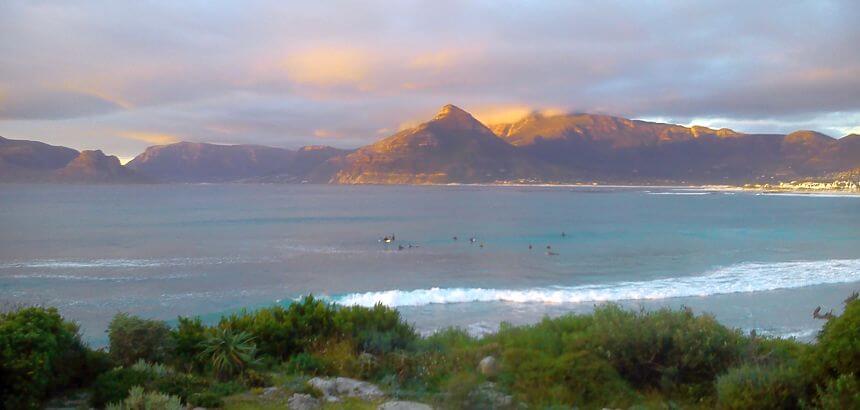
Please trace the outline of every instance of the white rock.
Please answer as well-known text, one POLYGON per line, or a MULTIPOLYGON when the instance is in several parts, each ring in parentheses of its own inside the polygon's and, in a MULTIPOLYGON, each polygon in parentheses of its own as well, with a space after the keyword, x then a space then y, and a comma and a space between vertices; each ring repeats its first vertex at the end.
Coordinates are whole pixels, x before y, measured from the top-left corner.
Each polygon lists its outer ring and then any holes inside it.
POLYGON ((288 408, 292 410, 315 410, 321 407, 320 400, 315 398, 308 394, 302 394, 296 393, 291 396, 288 401, 288 408))
POLYGON ((308 381, 308 384, 321 392, 327 401, 335 401, 338 397, 342 396, 359 398, 363 400, 374 400, 383 397, 384 394, 376 385, 366 382, 348 378, 340 377, 333 379, 327 379, 316 377, 308 381))
POLYGON ((480 373, 486 377, 491 378, 496 377, 499 372, 499 366, 497 360, 492 356, 486 356, 479 362, 478 369, 480 373))
POLYGON ((415 402, 407 401, 390 401, 385 403, 384 403, 378 407, 378 410, 433 410, 433 408, 427 404, 415 402))

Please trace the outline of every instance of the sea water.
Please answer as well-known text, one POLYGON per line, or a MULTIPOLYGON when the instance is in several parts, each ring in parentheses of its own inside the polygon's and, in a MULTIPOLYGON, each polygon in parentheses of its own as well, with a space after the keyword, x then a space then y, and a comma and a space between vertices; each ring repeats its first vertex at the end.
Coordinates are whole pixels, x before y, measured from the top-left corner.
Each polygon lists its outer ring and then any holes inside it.
POLYGON ((698 312, 709 312, 726 325, 770 335, 812 340, 822 323, 810 315, 816 305, 838 313, 842 300, 860 287, 860 196, 771 195, 756 193, 645 187, 387 186, 269 185, 263 184, 182 184, 125 186, 0 185, 0 306, 38 304, 58 307, 64 315, 79 322, 86 338, 96 346, 105 343, 105 326, 117 311, 172 321, 179 315, 198 315, 209 321, 238 309, 288 303, 310 293, 336 303, 369 306, 379 302, 397 308, 424 334, 448 326, 461 326, 475 333, 494 331, 502 321, 518 324, 535 322, 545 315, 588 312, 595 304, 614 302, 634 309, 687 306, 698 312), (380 240, 394 235, 392 243, 380 240))

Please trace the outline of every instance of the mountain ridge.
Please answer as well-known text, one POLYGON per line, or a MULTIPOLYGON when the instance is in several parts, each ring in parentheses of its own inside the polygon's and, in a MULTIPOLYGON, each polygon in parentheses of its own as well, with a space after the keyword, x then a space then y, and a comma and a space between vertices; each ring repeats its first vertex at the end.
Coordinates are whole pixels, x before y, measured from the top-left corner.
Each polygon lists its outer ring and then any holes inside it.
POLYGON ((462 108, 449 104, 444 106, 429 120, 354 150, 346 150, 323 146, 306 146, 294 150, 257 145, 221 145, 198 142, 183 142, 149 147, 124 166, 108 158, 87 162, 91 169, 86 171, 79 165, 60 171, 82 154, 70 148, 52 146, 34 141, 0 139, 0 182, 31 182, 62 181, 76 169, 80 179, 101 182, 126 182, 132 176, 155 182, 253 182, 365 184, 522 183, 728 183, 768 182, 834 175, 860 167, 860 135, 852 134, 839 139, 811 130, 800 130, 787 134, 749 134, 725 128, 719 129, 634 120, 609 115, 580 113, 545 115, 535 112, 510 123, 485 125, 462 108), (102 177, 94 177, 97 168, 102 177))

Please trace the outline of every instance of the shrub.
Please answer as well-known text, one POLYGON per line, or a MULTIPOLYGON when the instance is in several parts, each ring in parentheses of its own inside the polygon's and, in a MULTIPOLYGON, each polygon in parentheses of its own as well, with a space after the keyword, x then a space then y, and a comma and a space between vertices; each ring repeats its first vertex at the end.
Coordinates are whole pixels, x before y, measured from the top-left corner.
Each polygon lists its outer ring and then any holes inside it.
POLYGON ((820 408, 827 410, 854 409, 860 409, 860 382, 854 374, 847 374, 830 381, 824 390, 819 392, 819 402, 820 408))
POLYGON ((345 307, 337 309, 334 315, 334 325, 341 336, 352 339, 361 350, 376 354, 382 354, 398 349, 405 349, 413 344, 418 337, 412 326, 403 320, 398 311, 377 303, 372 309, 358 306, 345 307))
POLYGON ((218 408, 223 407, 224 404, 221 396, 212 392, 206 391, 207 392, 196 393, 192 395, 188 398, 188 403, 190 406, 208 408, 218 408))
POLYGON ((555 404, 586 406, 595 405, 616 407, 628 401, 633 396, 632 391, 607 361, 585 350, 565 353, 561 355, 547 354, 538 349, 525 349, 515 348, 505 352, 502 360, 503 368, 502 378, 511 389, 521 400, 543 406, 555 404))
POLYGON ((209 386, 209 382, 191 374, 175 372, 169 372, 166 374, 156 378, 149 384, 150 388, 166 394, 177 396, 184 401, 187 402, 191 396, 197 393, 205 391, 209 386))
POLYGON ((203 350, 202 344, 211 333, 203 323, 199 317, 193 318, 189 318, 179 317, 176 329, 171 331, 172 350, 170 361, 176 369, 183 369, 186 371, 201 371, 205 368, 206 362, 200 359, 200 354, 203 350))
POLYGON ((117 368, 99 376, 93 384, 91 389, 90 404, 96 408, 101 408, 110 403, 118 403, 124 400, 128 395, 131 388, 135 386, 143 386, 148 384, 153 378, 152 374, 146 371, 130 369, 131 368, 117 368))
POLYGON ((211 365, 217 377, 224 379, 234 375, 243 373, 245 369, 254 363, 256 352, 256 347, 250 334, 243 332, 236 333, 231 329, 222 329, 217 329, 214 335, 207 338, 202 344, 203 350, 200 355, 210 360, 211 365))
POLYGON ((279 306, 261 309, 254 312, 243 312, 222 319, 219 326, 223 328, 230 328, 240 332, 247 332, 253 336, 261 354, 285 360, 294 354, 305 351, 319 341, 324 340, 334 334, 333 317, 335 308, 328 304, 311 296, 307 296, 299 302, 292 303, 286 308, 279 306))
POLYGON ((844 312, 839 316, 829 320, 825 324, 819 336, 813 357, 814 361, 812 365, 818 368, 818 376, 822 381, 858 371, 860 367, 860 298, 846 304, 844 312))
POLYGON ((257 387, 265 387, 272 386, 272 379, 269 375, 253 370, 247 370, 243 376, 243 380, 245 385, 252 388, 257 387))
POLYGON ((48 394, 66 387, 83 384, 98 368, 87 370, 87 350, 80 341, 77 326, 70 322, 64 321, 56 309, 50 308, 28 307, 0 314, 0 403, 6 408, 38 408, 48 394))
POLYGON ((719 408, 726 409, 758 409, 762 408, 785 409, 798 408, 803 398, 805 381, 801 372, 795 367, 765 367, 746 365, 732 369, 717 379, 716 385, 717 403, 719 408))
POLYGON ((145 392, 142 386, 135 386, 129 390, 127 398, 120 402, 110 404, 105 408, 108 410, 148 410, 152 409, 167 410, 183 410, 180 399, 176 396, 172 396, 157 392, 145 392))
POLYGON ((164 362, 170 349, 170 329, 163 321, 148 320, 122 313, 118 313, 113 318, 108 327, 110 352, 112 358, 118 363, 124 366, 129 366, 140 360, 144 360, 148 362, 164 362))
POLYGON ((595 310, 588 340, 594 350, 609 360, 622 377, 638 387, 656 387, 668 392, 685 386, 694 395, 706 394, 698 389, 711 390, 714 378, 739 361, 745 349, 745 339, 736 331, 730 330, 708 315, 694 316, 690 310, 674 311, 667 309, 651 312, 632 312, 624 310, 615 305, 609 305, 595 310))
POLYGON ((287 364, 287 370, 292 373, 298 374, 315 375, 323 375, 327 374, 327 365, 325 361, 313 354, 304 352, 292 357, 287 364))

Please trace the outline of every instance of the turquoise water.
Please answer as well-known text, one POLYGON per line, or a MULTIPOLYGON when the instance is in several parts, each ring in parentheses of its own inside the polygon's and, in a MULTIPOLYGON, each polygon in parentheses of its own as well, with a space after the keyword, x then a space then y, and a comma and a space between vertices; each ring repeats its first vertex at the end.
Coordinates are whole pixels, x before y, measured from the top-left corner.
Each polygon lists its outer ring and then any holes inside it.
POLYGON ((477 332, 492 331, 501 320, 524 324, 548 315, 588 311, 596 303, 611 301, 647 308, 684 305, 711 312, 729 326, 771 334, 811 338, 822 323, 809 317, 816 305, 838 309, 841 300, 860 285, 860 197, 771 195, 660 188, 555 187, 226 185, 82 186, 0 185, 0 302, 52 304, 80 322, 89 341, 103 343, 105 323, 118 311, 169 320, 179 315, 200 315, 210 318, 235 309, 281 303, 311 292, 339 303, 368 305, 379 301, 397 307, 424 333, 453 324, 477 332), (387 235, 396 235, 391 245, 378 240, 387 235))

